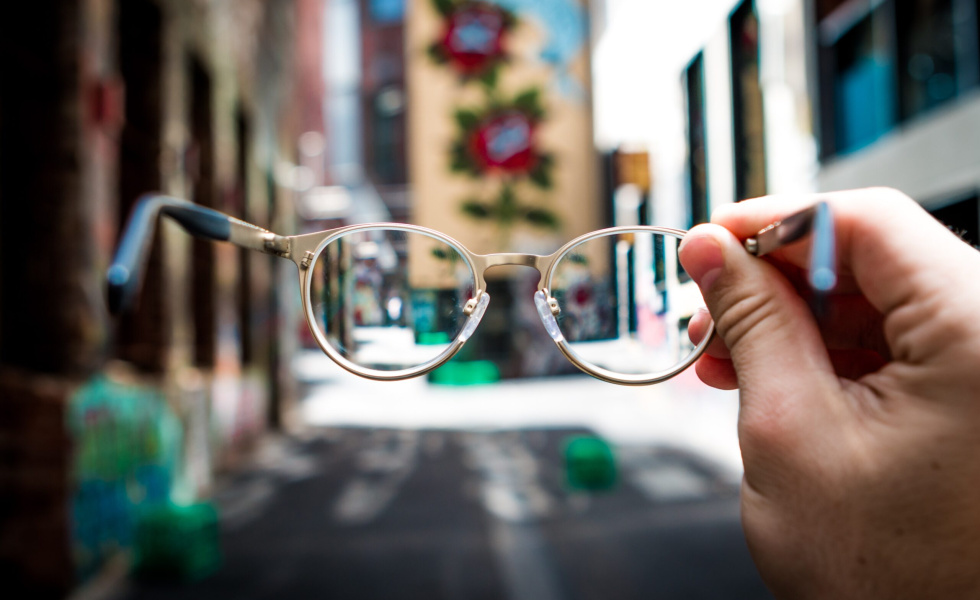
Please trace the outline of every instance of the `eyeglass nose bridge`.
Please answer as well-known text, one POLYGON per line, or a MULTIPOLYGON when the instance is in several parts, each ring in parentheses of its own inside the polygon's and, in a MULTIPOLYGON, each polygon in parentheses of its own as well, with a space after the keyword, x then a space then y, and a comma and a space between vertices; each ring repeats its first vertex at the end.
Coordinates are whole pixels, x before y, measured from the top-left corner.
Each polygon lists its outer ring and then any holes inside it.
POLYGON ((541 255, 521 253, 495 253, 484 255, 473 255, 472 260, 477 275, 479 289, 487 289, 485 274, 488 269, 500 266, 522 266, 536 269, 540 275, 538 284, 539 290, 543 284, 544 278, 556 255, 541 255))
POLYGON ((552 257, 532 254, 518 253, 495 253, 493 254, 475 256, 479 270, 484 271, 490 267, 501 266, 525 266, 537 269, 540 271, 543 266, 542 261, 546 261, 552 257))

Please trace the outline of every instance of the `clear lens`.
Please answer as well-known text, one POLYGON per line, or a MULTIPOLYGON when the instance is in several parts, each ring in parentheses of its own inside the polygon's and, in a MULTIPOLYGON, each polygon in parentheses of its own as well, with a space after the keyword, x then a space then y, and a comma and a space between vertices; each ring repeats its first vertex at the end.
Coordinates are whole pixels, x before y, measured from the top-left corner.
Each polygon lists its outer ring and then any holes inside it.
POLYGON ((311 304, 315 326, 328 344, 342 356, 359 367, 381 371, 396 371, 418 367, 438 358, 447 351, 465 325, 464 305, 473 294, 475 279, 470 265, 459 250, 436 237, 409 229, 370 228, 352 231, 335 238, 322 248, 314 263, 310 289, 311 304))
POLYGON ((562 256, 554 269, 550 284, 551 295, 557 300, 561 311, 557 318, 560 330, 576 360, 614 373, 631 376, 658 375, 676 368, 692 355, 695 348, 687 336, 687 325, 694 312, 705 305, 698 287, 682 269, 676 258, 680 237, 638 229, 626 232, 610 233, 587 240, 575 246, 562 256))

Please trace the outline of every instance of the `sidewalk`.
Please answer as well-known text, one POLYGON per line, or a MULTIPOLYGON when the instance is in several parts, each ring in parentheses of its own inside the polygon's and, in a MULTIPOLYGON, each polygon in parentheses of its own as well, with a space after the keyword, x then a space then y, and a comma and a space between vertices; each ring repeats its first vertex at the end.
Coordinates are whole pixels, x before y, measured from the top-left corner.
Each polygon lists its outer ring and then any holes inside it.
POLYGON ((722 466, 734 482, 740 479, 742 471, 736 425, 738 410, 737 393, 715 390, 700 383, 692 367, 674 379, 656 385, 633 387, 608 384, 585 375, 499 382, 494 384, 456 387, 429 384, 423 377, 399 382, 372 382, 347 373, 319 351, 307 351, 295 363, 296 376, 310 387, 301 409, 307 424, 325 427, 374 427, 404 429, 482 430, 525 428, 582 428, 594 431, 614 444, 657 444, 688 450, 722 466))

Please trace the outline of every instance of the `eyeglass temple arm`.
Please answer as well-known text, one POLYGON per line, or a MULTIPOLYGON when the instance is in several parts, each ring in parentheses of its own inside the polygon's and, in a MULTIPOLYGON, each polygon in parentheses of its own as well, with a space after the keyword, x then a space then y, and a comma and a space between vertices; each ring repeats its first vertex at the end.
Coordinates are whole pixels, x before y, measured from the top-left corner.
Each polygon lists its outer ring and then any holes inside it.
POLYGON ((110 313, 118 314, 130 307, 138 294, 143 274, 152 244, 157 218, 161 215, 172 218, 184 229, 196 237, 218 241, 227 241, 239 246, 285 257, 290 255, 289 239, 219 212, 178 198, 155 194, 147 194, 140 197, 133 208, 112 263, 107 272, 108 301, 110 313))
POLYGON ((837 279, 836 264, 836 238, 832 212, 826 201, 820 201, 811 207, 796 213, 763 229, 755 236, 744 241, 744 246, 749 253, 761 257, 781 247, 801 239, 808 233, 812 233, 812 243, 808 276, 811 287, 819 292, 829 292, 836 284, 837 279))

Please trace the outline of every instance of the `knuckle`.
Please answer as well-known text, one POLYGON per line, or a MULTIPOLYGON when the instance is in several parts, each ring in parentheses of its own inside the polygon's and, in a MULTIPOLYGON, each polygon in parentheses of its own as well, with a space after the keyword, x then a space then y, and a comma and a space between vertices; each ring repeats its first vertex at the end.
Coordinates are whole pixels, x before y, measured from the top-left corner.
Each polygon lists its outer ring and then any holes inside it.
POLYGON ((895 188, 887 186, 875 186, 868 189, 873 193, 875 197, 886 200, 900 201, 901 199, 905 199, 908 197, 902 192, 895 188))
POLYGON ((889 211, 915 209, 920 209, 919 205, 910 197, 901 191, 897 189, 889 187, 875 187, 869 189, 869 198, 872 202, 883 210, 889 211))
POLYGON ((720 304, 726 307, 715 319, 716 328, 728 347, 733 350, 737 348, 743 340, 771 322, 779 313, 770 293, 763 292, 755 293, 749 293, 745 290, 737 291, 733 290, 723 294, 720 304))

